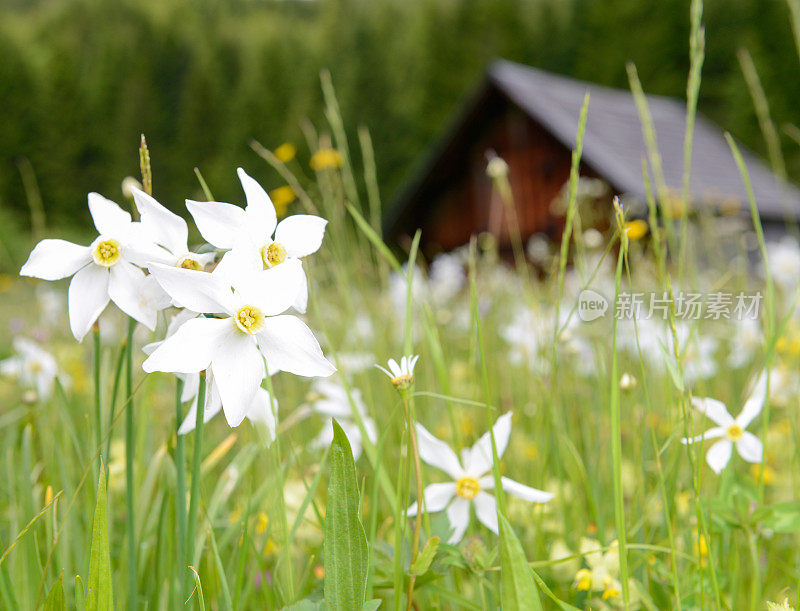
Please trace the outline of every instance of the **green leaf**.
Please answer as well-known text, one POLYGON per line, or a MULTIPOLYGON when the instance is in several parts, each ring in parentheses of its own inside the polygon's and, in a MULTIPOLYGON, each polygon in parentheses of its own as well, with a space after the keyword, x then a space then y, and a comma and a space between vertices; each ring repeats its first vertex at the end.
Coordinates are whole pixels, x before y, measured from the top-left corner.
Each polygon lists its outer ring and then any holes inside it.
POLYGON ((376 611, 380 606, 382 602, 381 599, 374 599, 365 603, 364 608, 363 606, 363 611, 376 611))
POLYGON ((87 611, 105 611, 113 609, 113 599, 107 517, 107 502, 105 469, 101 464, 96 506, 94 516, 88 576, 87 581, 88 588, 86 606, 87 611))
POLYGON ((323 611, 326 609, 324 600, 318 601, 313 601, 308 599, 304 599, 288 606, 284 607, 283 611, 323 611))
POLYGON ((360 609, 364 606, 369 558, 367 540, 359 515, 359 493, 354 462, 350 445, 345 434, 337 422, 333 420, 334 436, 330 453, 330 471, 323 546, 325 575, 324 580, 324 595, 327 608, 334 610, 347 610, 360 609))
POLYGON ((504 515, 498 511, 500 550, 501 578, 501 608, 507 611, 526 610, 541 610, 542 606, 538 591, 536 587, 532 571, 520 542, 504 515))
POLYGON ((51 588, 45 601, 43 611, 62 611, 66 609, 63 587, 63 575, 61 575, 51 588))
POLYGON ((427 571, 434 558, 439 545, 440 539, 438 536, 432 536, 426 543, 422 551, 411 566, 409 571, 411 575, 422 575, 427 571))
POLYGON ((800 531, 800 503, 796 502, 785 502, 776 504, 772 506, 772 514, 763 520, 763 527, 770 529, 777 533, 781 533, 786 534, 800 531))

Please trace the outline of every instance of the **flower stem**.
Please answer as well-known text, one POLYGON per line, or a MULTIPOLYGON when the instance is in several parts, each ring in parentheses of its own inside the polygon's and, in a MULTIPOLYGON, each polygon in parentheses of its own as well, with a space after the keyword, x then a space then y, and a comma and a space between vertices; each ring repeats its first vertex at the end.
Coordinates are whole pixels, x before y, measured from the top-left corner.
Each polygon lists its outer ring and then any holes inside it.
POLYGON ((187 530, 186 529, 186 469, 183 436, 176 433, 183 419, 181 395, 183 391, 184 381, 177 377, 175 402, 176 426, 175 462, 176 468, 176 496, 175 505, 177 529, 176 544, 178 575, 176 593, 176 608, 180 608, 181 597, 183 589, 180 585, 183 581, 183 573, 181 569, 185 556, 187 530))
MULTIPOLYGON (((409 403, 409 393, 407 390, 401 392, 402 399, 408 427, 413 460, 414 461, 417 495, 417 509, 412 544, 412 564, 416 561, 419 549, 420 534, 422 523, 424 497, 422 479, 421 467, 414 421, 409 403)), ((414 587, 416 575, 411 573, 409 580, 407 602, 407 611, 412 608, 414 587)))
MULTIPOLYGON (((120 347, 120 350, 116 362, 114 373, 114 380, 112 389, 111 400, 108 408, 109 412, 108 424, 111 428, 115 420, 115 410, 119 389, 122 372, 122 368, 125 361, 127 349, 127 339, 124 339, 120 347)), ((109 466, 110 448, 112 436, 110 432, 106 435, 106 442, 105 463, 106 470, 108 473, 109 466)))
POLYGON ((134 514, 134 446, 135 442, 133 414, 134 410, 133 399, 133 334, 135 326, 135 320, 129 319, 126 350, 127 354, 126 361, 126 391, 127 395, 126 410, 126 491, 128 546, 128 609, 137 609, 137 555, 134 514))
MULTIPOLYGON (((96 442, 98 450, 101 450, 103 437, 102 430, 102 409, 101 405, 102 401, 101 394, 101 347, 99 327, 96 321, 92 328, 93 338, 93 359, 94 381, 95 405, 96 442)), ((101 461, 102 459, 102 451, 101 453, 101 461)))
MULTIPOLYGON (((194 533, 196 529, 198 507, 199 503, 200 476, 202 457, 202 448, 205 402, 206 392, 206 371, 201 371, 198 390, 192 468, 191 492, 186 535, 186 547, 187 551, 184 562, 184 568, 194 563, 194 551, 195 540, 194 533)), ((189 581, 187 574, 186 576, 187 585, 189 581)))

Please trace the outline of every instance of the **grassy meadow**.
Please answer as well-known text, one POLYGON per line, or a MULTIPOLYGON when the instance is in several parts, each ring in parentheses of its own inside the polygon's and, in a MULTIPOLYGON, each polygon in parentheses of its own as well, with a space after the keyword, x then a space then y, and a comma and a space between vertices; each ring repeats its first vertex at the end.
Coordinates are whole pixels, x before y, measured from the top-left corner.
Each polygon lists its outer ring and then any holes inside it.
MULTIPOLYGON (((800 249, 793 235, 779 243, 766 243, 752 201, 721 210, 674 205, 685 200, 656 183, 642 220, 633 221, 624 201, 608 205, 608 230, 600 232, 582 222, 596 205, 591 183, 577 175, 582 125, 576 125, 576 155, 566 199, 563 243, 513 241, 511 253, 499 252, 494 237, 482 234, 456 252, 422 255, 416 236, 404 250, 387 247, 380 238, 379 192, 368 134, 348 143, 330 84, 323 78, 327 123, 307 132, 311 167, 298 172, 293 152, 259 148, 243 163, 257 180, 280 176, 292 192, 272 193, 279 217, 316 213, 329 221, 321 249, 303 260, 310 292, 305 320, 338 371, 329 378, 311 379, 280 372, 265 383, 277 402, 276 440, 261 423, 230 427, 220 414, 197 431, 175 435, 188 410, 175 375, 142 371, 143 345, 163 339, 175 308, 162 310, 156 332, 134 326, 112 303, 100 317, 98 329, 78 344, 68 330, 67 283, 6 276, 0 278, 0 360, 20 353, 19 336, 32 340, 54 357, 58 372, 51 386, 35 386, 49 362, 31 357, 19 375, 0 375, 0 609, 144 609, 375 609, 766 609, 769 603, 796 604, 800 593, 800 462, 797 412, 800 387, 800 314, 797 309, 800 249), (431 454, 432 436, 451 446, 467 465, 475 442, 490 450, 487 470, 459 479, 454 503, 478 498, 471 484, 496 497, 497 513, 477 519, 475 502, 462 538, 453 542, 452 512, 426 496, 420 520, 405 515, 419 487, 454 481, 431 454), (618 304, 634 293, 663 300, 661 311, 634 319, 615 316, 618 304), (396 384, 373 365, 419 354, 414 374, 396 384), (584 322, 581 307, 587 289, 608 300, 606 315, 584 322), (501 476, 553 495, 546 503, 521 499, 501 476), (737 295, 759 295, 757 316, 733 316, 737 295), (753 418, 740 426, 700 398, 720 400, 734 418, 748 404, 753 418), (708 316, 710 295, 733 294, 728 315, 708 316), (763 461, 738 448, 746 429, 763 443, 763 461), (705 308, 697 319, 687 315, 679 295, 700 294, 705 308), (737 445, 725 465, 706 455, 716 442, 737 445), (331 433, 332 414, 350 439, 331 433), (498 427, 512 423, 506 449, 498 427), (705 433, 709 436, 687 445, 680 440, 705 433), (495 520, 499 536, 484 525, 495 520)), ((692 84, 699 84, 699 12, 695 20, 692 84)), ((508 193, 502 165, 490 172, 497 190, 508 193)), ((190 223, 190 246, 210 249, 190 223)), ((129 210, 134 202, 121 193, 104 193, 129 210)), ((215 184, 201 185, 211 201, 215 184)), ((177 213, 183 203, 161 201, 177 213)))

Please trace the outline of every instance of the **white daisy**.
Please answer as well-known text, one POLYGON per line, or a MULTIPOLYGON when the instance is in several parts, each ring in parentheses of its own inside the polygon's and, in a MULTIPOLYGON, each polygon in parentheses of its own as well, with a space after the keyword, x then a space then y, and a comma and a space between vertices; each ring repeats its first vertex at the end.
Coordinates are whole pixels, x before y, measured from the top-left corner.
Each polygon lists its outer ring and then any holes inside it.
POLYGON ((413 384, 414 378, 413 374, 415 366, 420 355, 402 356, 399 364, 393 359, 389 359, 388 364, 388 370, 377 364, 374 366, 384 373, 390 378, 393 385, 397 388, 403 390, 408 388, 413 384))

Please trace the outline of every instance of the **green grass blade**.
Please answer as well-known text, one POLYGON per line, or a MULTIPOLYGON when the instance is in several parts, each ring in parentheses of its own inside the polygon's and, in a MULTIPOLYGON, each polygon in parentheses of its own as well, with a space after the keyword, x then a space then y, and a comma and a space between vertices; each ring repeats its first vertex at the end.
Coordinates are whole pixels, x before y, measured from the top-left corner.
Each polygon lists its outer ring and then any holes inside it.
POLYGON ((94 516, 89 567, 87 582, 88 589, 86 607, 88 611, 104 611, 113 609, 113 599, 107 513, 106 477, 105 469, 100 468, 100 473, 96 505, 94 516))

